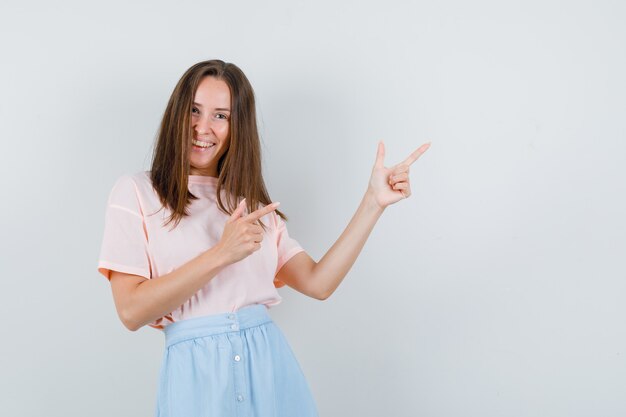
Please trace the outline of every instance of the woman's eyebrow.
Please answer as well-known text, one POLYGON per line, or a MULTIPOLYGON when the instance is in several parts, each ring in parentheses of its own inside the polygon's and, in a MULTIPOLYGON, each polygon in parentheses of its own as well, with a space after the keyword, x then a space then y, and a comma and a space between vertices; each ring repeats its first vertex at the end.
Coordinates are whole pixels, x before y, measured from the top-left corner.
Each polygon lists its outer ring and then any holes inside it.
MULTIPOLYGON (((214 110, 223 111, 229 111, 230 113, 230 109, 228 108, 217 108, 214 110)), ((197 106, 198 107, 203 107, 200 103, 194 102, 193 101, 193 105, 197 106)))

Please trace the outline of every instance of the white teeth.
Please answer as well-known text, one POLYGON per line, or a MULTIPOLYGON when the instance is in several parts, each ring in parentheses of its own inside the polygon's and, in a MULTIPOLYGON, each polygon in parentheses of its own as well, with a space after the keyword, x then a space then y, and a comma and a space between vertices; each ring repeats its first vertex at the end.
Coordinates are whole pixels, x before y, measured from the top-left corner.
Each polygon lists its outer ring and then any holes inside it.
POLYGON ((207 143, 195 140, 192 140, 192 143, 197 146, 207 148, 211 147, 215 145, 214 143, 207 143))

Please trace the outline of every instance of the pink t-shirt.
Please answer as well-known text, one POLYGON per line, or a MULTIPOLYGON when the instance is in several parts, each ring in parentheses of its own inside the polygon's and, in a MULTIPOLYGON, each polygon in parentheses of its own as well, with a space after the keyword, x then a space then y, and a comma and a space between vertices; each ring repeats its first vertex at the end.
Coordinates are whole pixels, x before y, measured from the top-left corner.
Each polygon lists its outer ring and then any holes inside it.
MULTIPOLYGON (((216 199, 217 177, 189 175, 189 189, 197 198, 188 207, 189 216, 184 216, 176 228, 170 231, 174 222, 162 227, 171 212, 167 207, 160 210, 161 204, 157 194, 152 187, 149 170, 136 173, 124 175, 117 180, 110 193, 106 209, 104 231, 97 271, 110 280, 110 270, 139 275, 149 279, 154 279, 169 273, 218 243, 229 215, 219 210, 216 199)), ((264 304, 269 307, 279 303, 282 299, 275 288, 282 285, 278 280, 275 286, 274 279, 281 267, 294 255, 304 250, 297 241, 289 236, 284 220, 273 211, 261 218, 267 228, 259 250, 240 261, 225 267, 188 300, 175 310, 147 325, 160 329, 174 322, 198 316, 235 311, 250 304, 264 304)), ((226 194, 222 189, 223 202, 226 194)))

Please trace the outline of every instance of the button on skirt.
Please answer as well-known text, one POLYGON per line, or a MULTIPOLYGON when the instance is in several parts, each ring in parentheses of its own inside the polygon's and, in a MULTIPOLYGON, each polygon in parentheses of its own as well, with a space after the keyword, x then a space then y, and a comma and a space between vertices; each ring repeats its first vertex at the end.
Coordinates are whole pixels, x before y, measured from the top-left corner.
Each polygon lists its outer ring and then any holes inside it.
POLYGON ((298 417, 319 416, 307 382, 299 365, 283 334, 270 317, 264 305, 253 305, 241 309, 236 312, 197 317, 173 323, 165 327, 165 345, 157 391, 156 417, 298 417))

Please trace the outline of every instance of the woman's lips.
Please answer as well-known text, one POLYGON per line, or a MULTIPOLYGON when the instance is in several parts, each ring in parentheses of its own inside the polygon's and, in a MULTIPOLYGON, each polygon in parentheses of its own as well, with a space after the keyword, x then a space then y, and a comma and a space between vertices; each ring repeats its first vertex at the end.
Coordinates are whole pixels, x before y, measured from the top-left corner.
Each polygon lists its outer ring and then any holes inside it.
POLYGON ((204 152, 214 147, 215 143, 214 142, 198 140, 193 138, 192 143, 193 150, 201 152, 204 152), (205 146, 201 146, 194 144, 197 143, 201 143, 205 146), (206 146, 207 144, 210 146, 206 146))

